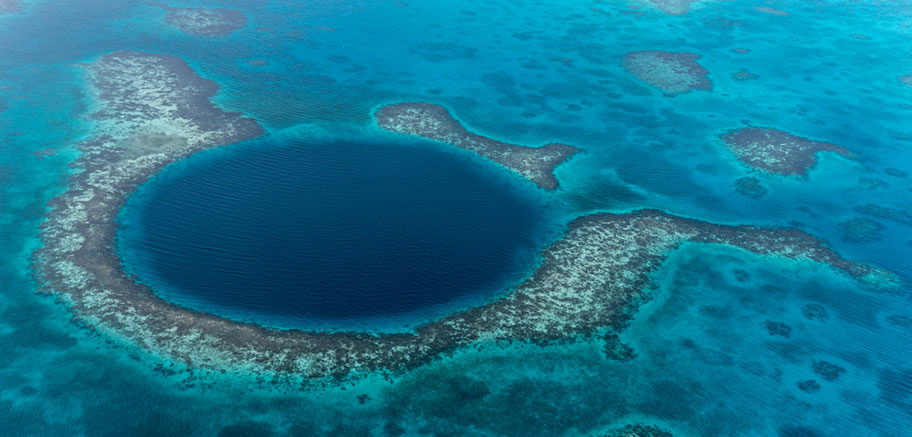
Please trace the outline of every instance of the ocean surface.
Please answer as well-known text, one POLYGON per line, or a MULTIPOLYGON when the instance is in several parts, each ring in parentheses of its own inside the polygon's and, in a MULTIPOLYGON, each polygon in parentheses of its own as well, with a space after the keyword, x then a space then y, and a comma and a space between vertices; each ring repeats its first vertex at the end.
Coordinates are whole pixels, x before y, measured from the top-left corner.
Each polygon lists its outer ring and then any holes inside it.
MULTIPOLYGON (((161 9, 141 2, 24 0, 22 12, 0 16, 0 363, 0 435, 599 435, 629 423, 655 424, 677 435, 912 436, 912 223, 901 214, 912 210, 912 89, 896 78, 912 73, 912 3, 904 1, 706 1, 693 4, 689 14, 672 17, 641 1, 285 1, 229 0, 173 4, 178 6, 235 8, 247 15, 247 25, 228 36, 201 39, 167 26, 161 9), (621 335, 637 356, 626 363, 607 359, 601 339, 545 346, 518 343, 458 351, 391 381, 371 377, 345 386, 298 390, 271 384, 268 375, 218 374, 181 368, 163 372, 154 356, 75 324, 63 304, 37 294, 31 263, 48 200, 64 191, 79 142, 94 133, 79 65, 117 49, 172 53, 223 87, 212 100, 225 110, 242 112, 263 124, 267 137, 201 153, 174 164, 135 193, 122 213, 118 250, 127 268, 177 304, 277 327, 318 326, 322 329, 397 330, 499 296, 536 266, 539 252, 575 216, 650 208, 717 223, 797 227, 822 239, 846 258, 881 265, 906 281, 900 292, 886 293, 864 286, 820 265, 765 258, 727 247, 689 244, 672 253, 644 292, 648 299, 621 335), (271 287, 285 294, 314 289, 329 307, 287 315, 264 287, 242 299, 216 300, 218 280, 240 295, 239 278, 256 287, 238 244, 266 251, 280 263, 263 280, 282 281, 291 263, 312 262, 333 270, 362 264, 341 247, 314 243, 324 225, 382 235, 362 224, 383 226, 402 238, 416 238, 408 229, 427 231, 447 246, 427 258, 405 249, 389 259, 364 261, 389 277, 376 304, 345 305, 329 292, 339 283, 324 276, 271 287), (568 143, 586 151, 556 169, 562 188, 550 194, 490 163, 436 143, 398 137, 373 126, 372 109, 399 100, 444 103, 472 132, 517 144, 568 143), (745 124, 772 127, 853 150, 856 160, 823 153, 807 178, 776 176, 752 170, 735 159, 717 136, 745 124), (639 50, 691 51, 707 69, 714 89, 668 97, 624 71, 622 55, 639 50), (363 206, 376 213, 395 206, 384 222, 341 223, 316 211, 350 218, 349 201, 318 209, 311 202, 338 200, 371 192, 363 206), (254 238, 263 228, 241 226, 236 220, 259 220, 267 214, 284 233, 272 241, 254 238), (757 199, 736 192, 736 179, 755 176, 767 192, 757 199), (197 261, 209 279, 192 275, 180 257, 197 261), (196 256, 219 249, 222 263, 196 256), (389 274, 407 265, 416 266, 416 275, 389 274), (900 212, 873 215, 869 204, 900 212), (791 15, 769 14, 756 6, 776 8, 791 15), (274 243, 288 256, 269 252, 274 243), (421 205, 413 215, 405 204, 421 205)), ((364 268, 339 279, 366 294, 372 278, 364 268)))

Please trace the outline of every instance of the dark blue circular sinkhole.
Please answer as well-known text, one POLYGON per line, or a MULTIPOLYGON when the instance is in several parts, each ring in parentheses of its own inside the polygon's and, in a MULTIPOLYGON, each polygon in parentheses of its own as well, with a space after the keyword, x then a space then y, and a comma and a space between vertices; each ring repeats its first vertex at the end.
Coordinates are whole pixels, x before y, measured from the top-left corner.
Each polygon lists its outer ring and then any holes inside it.
POLYGON ((199 311, 274 327, 316 329, 387 329, 411 326, 462 308, 480 304, 522 280, 535 265, 537 251, 544 242, 545 216, 541 194, 530 184, 483 160, 438 144, 378 141, 310 141, 302 139, 267 139, 245 145, 207 151, 170 166, 131 196, 119 217, 118 250, 126 269, 168 301, 199 311))

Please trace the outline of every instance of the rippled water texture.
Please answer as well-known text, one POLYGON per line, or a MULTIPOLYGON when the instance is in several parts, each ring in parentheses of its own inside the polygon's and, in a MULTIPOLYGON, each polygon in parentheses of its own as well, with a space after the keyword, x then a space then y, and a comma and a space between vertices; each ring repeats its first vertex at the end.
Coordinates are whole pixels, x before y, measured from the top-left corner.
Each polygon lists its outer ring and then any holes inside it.
MULTIPOLYGON (((655 425, 678 436, 851 436, 908 435, 912 425, 912 320, 908 286, 912 277, 912 86, 912 11, 905 1, 511 1, 189 1, 172 8, 230 8, 243 14, 192 33, 168 24, 194 22, 189 11, 120 0, 1 1, 0 32, 0 367, 0 435, 352 435, 602 435, 630 424, 655 425), (176 260, 159 239, 169 232, 218 231, 219 227, 173 227, 181 215, 235 206, 233 217, 259 221, 277 202, 267 196, 325 195, 337 189, 402 191, 417 179, 435 185, 456 176, 471 183, 410 192, 410 196, 450 192, 451 204, 422 200, 434 222, 486 210, 493 222, 473 222, 492 234, 472 235, 472 228, 444 236, 485 252, 439 280, 471 277, 475 285, 424 296, 403 314, 388 306, 369 305, 386 316, 369 320, 366 306, 334 306, 369 329, 398 328, 495 296, 535 265, 536 250, 575 217, 594 212, 650 208, 717 223, 796 227, 822 239, 845 258, 880 265, 907 281, 897 293, 869 288, 821 266, 753 255, 732 248, 688 244, 672 254, 644 292, 644 304, 618 336, 550 345, 479 343, 387 381, 379 374, 342 386, 301 386, 267 376, 203 371, 195 363, 164 361, 127 342, 96 333, 52 297, 38 296, 31 263, 48 201, 65 190, 78 142, 98 134, 80 65, 118 49, 166 53, 185 59, 200 75, 222 85, 212 102, 255 119, 264 127, 265 138, 201 153, 172 167, 138 192, 123 215, 124 235, 155 237, 124 252, 126 265, 166 295, 181 278, 151 275, 151 267, 176 260), (399 101, 444 104, 471 132, 517 145, 569 144, 585 151, 556 169, 560 189, 547 193, 479 158, 432 143, 408 140, 377 128, 370 115, 377 107, 399 101), (779 175, 746 165, 720 137, 750 125, 842 147, 852 155, 821 153, 806 175, 779 175), (664 92, 675 66, 632 74, 623 64, 630 52, 673 53, 706 69, 708 82, 671 96, 664 92), (204 186, 221 181, 233 187, 215 203, 205 204, 204 186), (415 166, 410 180, 383 166, 392 162, 415 166), (269 184, 263 197, 238 192, 269 184), (244 175, 234 171, 240 157, 251 167, 244 175), (366 174, 385 175, 376 186, 364 182, 366 174), (260 209, 241 207, 241 198, 260 203, 260 209), (356 179, 336 177, 345 169, 355 169, 356 179), (184 182, 190 189, 167 193, 184 182)), ((201 253, 251 241, 209 234, 207 242, 172 235, 201 253)), ((327 260, 323 245, 272 261, 294 264, 327 260)), ((262 285, 235 266, 220 279, 234 290, 262 285)), ((313 217, 295 210, 280 227, 290 231, 313 217)), ((213 277, 216 266, 200 255, 188 258, 213 277)), ((256 308, 287 309, 261 296, 249 301, 256 308)), ((339 328, 323 314, 310 312, 308 322, 339 328)), ((375 213, 387 204, 378 194, 364 201, 375 213)), ((183 266, 167 273, 200 284, 183 266)), ((470 252, 443 240, 454 257, 470 252)), ((269 240, 250 246, 269 252, 269 240)), ((417 260, 440 267, 440 258, 417 260)))
POLYGON ((362 328, 372 323, 388 327, 393 320, 410 326, 464 306, 474 306, 520 281, 535 264, 544 212, 533 186, 510 180, 497 166, 479 164, 462 153, 451 152, 434 143, 397 144, 388 140, 360 141, 325 141, 294 138, 268 140, 238 146, 219 156, 203 154, 171 168, 140 191, 121 214, 120 253, 129 270, 173 302, 199 310, 285 328, 362 328))

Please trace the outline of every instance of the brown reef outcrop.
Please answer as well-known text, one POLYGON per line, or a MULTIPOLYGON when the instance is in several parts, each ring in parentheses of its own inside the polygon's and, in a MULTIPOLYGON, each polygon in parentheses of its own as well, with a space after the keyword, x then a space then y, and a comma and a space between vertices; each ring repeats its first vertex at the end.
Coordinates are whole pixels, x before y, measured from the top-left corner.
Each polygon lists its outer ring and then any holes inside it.
POLYGON ((624 68, 639 79, 662 90, 668 97, 689 92, 693 90, 712 90, 712 83, 707 77, 709 72, 696 61, 701 57, 691 53, 680 53, 660 51, 634 51, 626 54, 623 59, 624 68))
POLYGON ((816 153, 824 151, 830 151, 850 158, 854 156, 852 152, 842 147, 832 144, 800 137, 777 129, 761 127, 748 127, 729 131, 721 137, 728 149, 732 151, 738 159, 753 168, 773 173, 787 175, 806 175, 809 169, 816 165, 816 153))
POLYGON ((168 24, 190 35, 206 37, 214 37, 228 35, 247 25, 247 18, 241 11, 225 8, 208 9, 204 8, 190 8, 172 7, 162 3, 152 2, 150 6, 158 7, 165 11, 165 19, 168 24))
POLYGON ((554 143, 539 147, 528 147, 506 143, 471 133, 442 106, 434 104, 417 102, 407 102, 383 106, 373 114, 381 128, 395 132, 412 135, 443 142, 471 151, 502 165, 526 178, 542 188, 549 189, 556 189, 559 183, 553 173, 556 167, 578 152, 578 148, 564 144, 554 143))

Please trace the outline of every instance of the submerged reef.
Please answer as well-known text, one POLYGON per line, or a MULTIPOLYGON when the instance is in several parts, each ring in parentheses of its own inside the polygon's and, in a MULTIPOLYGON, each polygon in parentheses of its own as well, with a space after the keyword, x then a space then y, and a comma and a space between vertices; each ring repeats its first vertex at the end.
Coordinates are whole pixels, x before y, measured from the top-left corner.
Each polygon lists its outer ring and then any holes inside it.
POLYGON ((679 16, 689 14, 692 4, 700 2, 702 0, 649 0, 650 3, 663 12, 670 15, 675 15, 679 16))
POLYGON ((212 37, 228 35, 247 25, 246 16, 238 10, 223 8, 210 9, 200 8, 188 8, 172 7, 162 3, 154 2, 148 5, 162 8, 166 13, 165 20, 170 25, 190 35, 206 37, 212 37))
POLYGON ((821 387, 817 381, 813 380, 805 380, 797 383, 797 387, 801 390, 808 393, 813 393, 819 391, 821 387))
POLYGON ((539 147, 528 147, 506 143, 471 133, 442 106, 434 104, 415 102, 406 102, 382 106, 374 115, 380 127, 390 131, 417 136, 450 144, 454 146, 474 152, 506 167, 545 189, 556 189, 559 182, 553 173, 555 168, 581 149, 564 144, 554 143, 539 147))
POLYGON ((850 158, 854 156, 848 149, 832 144, 800 137, 777 129, 760 127, 746 127, 729 131, 721 136, 725 144, 736 156, 740 160, 753 168, 771 173, 786 175, 806 175, 809 169, 816 165, 816 153, 823 151, 830 151, 850 158))
POLYGON ((603 338, 605 341, 604 350, 607 359, 623 362, 627 362, 635 358, 636 358, 636 353, 630 345, 621 341, 617 333, 613 331, 609 331, 603 338))
POLYGON ((673 437, 673 434, 655 425, 632 424, 619 428, 615 429, 603 435, 603 437, 673 437))
POLYGON ((201 150, 261 135, 261 128, 254 120, 217 109, 209 100, 219 85, 198 76, 184 61, 168 55, 131 52, 107 54, 84 67, 95 135, 79 145, 83 153, 72 165, 82 171, 70 175, 68 191, 53 199, 41 236, 44 244, 34 253, 34 269, 43 293, 59 295, 78 323, 115 338, 129 341, 152 354, 196 368, 278 375, 288 381, 343 380, 369 372, 397 374, 459 349, 485 342, 527 341, 541 344, 596 336, 625 327, 655 272, 670 251, 689 243, 729 245, 759 254, 820 262, 857 279, 880 284, 895 280, 890 274, 867 265, 845 260, 810 235, 797 230, 717 225, 651 210, 620 214, 603 213, 580 217, 569 224, 564 236, 543 250, 540 267, 508 293, 484 305, 457 312, 404 333, 333 332, 269 329, 186 309, 167 302, 124 272, 115 250, 116 216, 131 192, 166 165, 201 150))
POLYGON ((735 187, 737 192, 746 196, 757 199, 762 197, 767 194, 768 190, 762 185, 760 179, 753 177, 743 177, 736 180, 735 187))
POLYGON ((786 16, 792 15, 790 13, 782 10, 770 7, 762 6, 755 6, 754 9, 760 12, 771 15, 786 16))
POLYGON ((20 11, 21 7, 21 0, 0 0, 0 15, 7 14, 15 13, 20 11))
POLYGON ((732 74, 732 77, 736 80, 740 81, 744 81, 755 80, 759 78, 759 76, 750 72, 746 70, 740 70, 732 74))
POLYGON ((880 223, 866 219, 854 218, 840 223, 839 225, 843 232, 842 237, 843 241, 851 243, 866 243, 883 240, 882 232, 885 227, 880 223))
POLYGON ((880 189, 888 187, 889 183, 881 179, 868 177, 863 177, 858 179, 859 186, 860 185, 870 189, 880 189))
POLYGON ((776 321, 766 321, 765 326, 768 332, 772 336, 779 336, 789 338, 791 334, 792 328, 788 325, 782 322, 776 321))
POLYGON ((885 320, 892 325, 897 327, 904 328, 912 327, 912 317, 907 316, 903 315, 889 315, 885 320))
POLYGON ((912 227, 912 213, 905 210, 895 209, 873 204, 866 204, 854 207, 854 210, 860 213, 874 217, 893 221, 903 225, 912 227))
POLYGON ((696 61, 701 57, 691 53, 680 53, 660 51, 634 51, 626 54, 623 59, 624 68, 639 79, 660 89, 667 95, 672 96, 696 90, 712 90, 712 83, 707 77, 709 72, 696 61))
MULTIPOLYGON (((900 178, 904 178, 909 174, 906 171, 894 168, 887 168, 883 171, 887 174, 894 177, 900 178)), ((910 80, 912 80, 912 77, 910 77, 910 80)))
POLYGON ((812 368, 815 373, 823 379, 830 382, 836 381, 846 370, 842 367, 826 361, 820 360, 822 361, 813 361, 812 368))
POLYGON ((898 77, 898 80, 904 84, 910 87, 912 87, 912 74, 907 74, 909 75, 903 75, 898 77))
POLYGON ((825 320, 829 318, 827 308, 822 305, 814 303, 806 305, 802 307, 802 314, 806 319, 811 320, 825 320))

